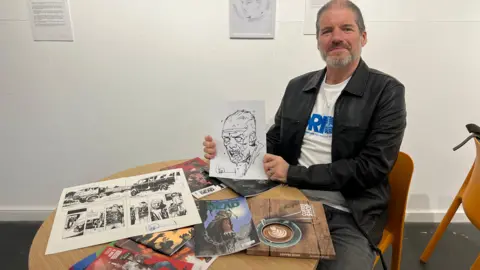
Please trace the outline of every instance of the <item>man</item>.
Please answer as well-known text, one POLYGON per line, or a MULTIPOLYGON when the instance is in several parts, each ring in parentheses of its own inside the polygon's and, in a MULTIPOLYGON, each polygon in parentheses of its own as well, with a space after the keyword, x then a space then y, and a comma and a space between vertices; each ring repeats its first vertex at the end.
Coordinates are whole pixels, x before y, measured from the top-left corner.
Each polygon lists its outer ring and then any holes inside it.
POLYGON ((234 173, 234 177, 243 177, 247 173, 249 168, 257 159, 260 151, 265 146, 258 141, 257 139, 256 123, 254 115, 250 111, 242 110, 238 110, 226 117, 222 129, 222 138, 224 146, 227 151, 227 155, 234 166, 231 168, 227 168, 221 167, 217 168, 218 173, 234 173))
MULTIPOLYGON (((336 255, 336 260, 320 260, 316 269, 336 269, 361 270, 372 269, 377 249, 386 222, 389 193, 388 175, 396 161, 406 126, 404 87, 398 80, 384 73, 368 67, 361 57, 361 48, 367 44, 367 35, 360 9, 349 1, 332 0, 319 10, 317 18, 317 43, 320 53, 326 64, 326 68, 296 77, 289 82, 275 117, 275 122, 267 133, 267 153, 264 158, 264 170, 271 180, 281 182, 301 189, 309 199, 323 201, 336 255)), ((211 137, 207 136, 204 143, 205 158, 213 158, 216 152, 211 137)))

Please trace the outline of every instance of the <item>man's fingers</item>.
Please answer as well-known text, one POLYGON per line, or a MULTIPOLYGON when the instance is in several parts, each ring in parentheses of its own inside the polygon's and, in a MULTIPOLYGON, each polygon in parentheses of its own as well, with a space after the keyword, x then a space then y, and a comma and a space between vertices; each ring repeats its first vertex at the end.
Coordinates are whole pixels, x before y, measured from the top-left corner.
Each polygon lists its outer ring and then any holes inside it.
POLYGON ((276 159, 277 156, 270 154, 268 154, 268 153, 264 155, 264 160, 263 158, 264 163, 268 162, 272 160, 276 159))
POLYGON ((210 135, 206 135, 208 136, 205 136, 205 141, 206 141, 210 142, 214 140, 213 139, 210 135))
POLYGON ((277 165, 277 161, 275 160, 271 160, 273 161, 270 161, 266 163, 264 163, 264 165, 267 169, 272 168, 273 168, 277 165))
POLYGON ((216 146, 215 142, 204 141, 203 144, 205 147, 214 148, 216 146))
POLYGON ((205 158, 209 160, 209 159, 213 159, 214 157, 214 155, 210 154, 209 155, 208 153, 204 155, 205 158))
POLYGON ((212 155, 216 153, 216 150, 213 148, 204 148, 204 152, 209 154, 213 154, 212 155))

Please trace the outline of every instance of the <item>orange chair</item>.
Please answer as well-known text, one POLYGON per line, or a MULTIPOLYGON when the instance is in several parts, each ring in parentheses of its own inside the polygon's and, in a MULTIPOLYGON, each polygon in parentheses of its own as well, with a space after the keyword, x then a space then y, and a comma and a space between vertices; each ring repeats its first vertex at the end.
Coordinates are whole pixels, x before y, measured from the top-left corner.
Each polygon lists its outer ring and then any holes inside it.
MULTIPOLYGON (((411 181, 414 169, 414 164, 412 159, 407 153, 400 152, 396 163, 389 176, 389 181, 391 188, 391 198, 389 202, 388 217, 388 221, 383 233, 383 236, 378 246, 383 254, 388 247, 388 246, 392 245, 392 251, 391 270, 400 270, 400 267, 405 217, 408 194, 411 181)), ((376 265, 379 259, 377 255, 374 266, 376 265)))
MULTIPOLYGON (((430 257, 438 241, 439 241, 457 210, 461 203, 466 215, 473 225, 480 229, 480 148, 480 127, 471 124, 466 127, 473 134, 464 141, 458 146, 453 149, 456 150, 465 144, 467 140, 474 138, 476 149, 476 159, 469 172, 460 189, 455 197, 446 214, 439 225, 421 256, 419 261, 426 263, 430 257)), ((480 255, 470 269, 480 270, 480 255)))

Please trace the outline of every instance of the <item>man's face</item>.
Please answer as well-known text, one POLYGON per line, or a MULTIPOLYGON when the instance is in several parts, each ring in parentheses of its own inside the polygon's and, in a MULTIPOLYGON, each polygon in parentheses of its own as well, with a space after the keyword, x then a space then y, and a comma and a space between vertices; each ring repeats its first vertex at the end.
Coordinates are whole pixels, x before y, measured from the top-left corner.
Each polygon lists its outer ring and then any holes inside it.
POLYGON ((355 20, 356 18, 354 13, 350 9, 341 7, 332 7, 324 12, 320 17, 319 22, 320 27, 317 40, 317 45, 322 57, 327 64, 327 66, 338 68, 346 66, 360 57, 362 48, 366 43, 366 32, 360 33, 360 32, 355 20))
POLYGON ((250 151, 251 147, 249 144, 250 137, 248 133, 248 129, 244 129, 230 130, 224 130, 222 134, 223 142, 226 149, 229 157, 232 162, 236 164, 243 162, 245 162, 250 155, 250 151))

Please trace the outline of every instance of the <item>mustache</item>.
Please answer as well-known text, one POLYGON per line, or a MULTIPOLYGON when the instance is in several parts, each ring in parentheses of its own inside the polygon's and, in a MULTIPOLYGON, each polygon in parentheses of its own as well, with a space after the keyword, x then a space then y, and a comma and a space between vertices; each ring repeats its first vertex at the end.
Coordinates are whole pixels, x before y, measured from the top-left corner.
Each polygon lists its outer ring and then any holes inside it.
POLYGON ((328 51, 330 51, 336 49, 342 48, 345 49, 349 50, 352 48, 349 45, 342 42, 334 42, 330 47, 329 45, 328 51))

